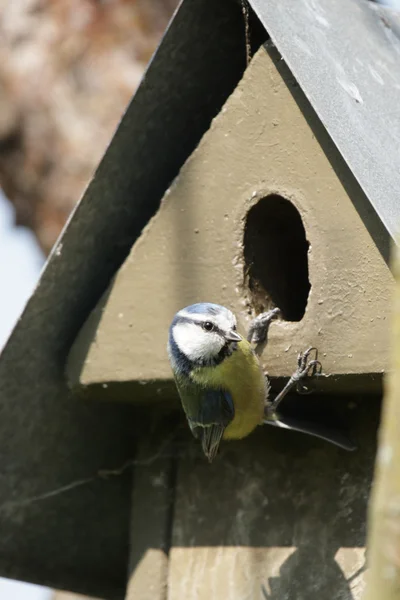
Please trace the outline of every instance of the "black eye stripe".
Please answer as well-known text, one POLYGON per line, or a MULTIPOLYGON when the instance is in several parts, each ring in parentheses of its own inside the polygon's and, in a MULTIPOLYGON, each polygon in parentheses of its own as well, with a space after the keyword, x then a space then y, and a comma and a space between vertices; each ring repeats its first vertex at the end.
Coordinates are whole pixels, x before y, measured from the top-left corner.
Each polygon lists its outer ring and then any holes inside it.
MULTIPOLYGON (((203 328, 204 330, 204 326, 205 322, 203 319, 199 320, 195 318, 190 318, 186 316, 176 316, 174 320, 173 325, 186 323, 193 324, 193 323, 203 328)), ((223 337, 225 335, 223 331, 214 323, 212 323, 214 327, 212 331, 213 333, 217 333, 223 337)), ((234 328, 236 331, 236 326, 234 328)), ((211 322, 213 321, 208 321, 211 322)))
POLYGON ((206 321, 200 320, 202 321, 195 321, 195 323, 201 327, 206 331, 212 333, 217 333, 221 335, 221 336, 225 336, 223 332, 216 324, 211 321, 206 321), (209 330, 206 326, 207 323, 210 323, 212 326, 211 330, 210 328, 209 330))

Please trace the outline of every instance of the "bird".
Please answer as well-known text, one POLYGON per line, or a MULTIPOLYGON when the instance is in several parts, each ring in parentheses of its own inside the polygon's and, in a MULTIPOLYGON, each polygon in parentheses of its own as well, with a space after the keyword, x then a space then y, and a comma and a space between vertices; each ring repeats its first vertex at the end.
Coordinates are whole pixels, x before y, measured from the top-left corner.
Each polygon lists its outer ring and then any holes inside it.
POLYGON ((271 402, 269 382, 263 371, 253 345, 264 341, 270 322, 279 315, 280 311, 277 307, 256 317, 251 323, 247 339, 238 333, 236 317, 229 309, 221 305, 207 302, 199 302, 183 308, 176 313, 169 327, 167 350, 176 385, 190 430, 201 443, 203 452, 210 463, 214 460, 218 452, 222 440, 244 439, 260 425, 267 424, 286 429, 291 429, 319 437, 347 450, 355 450, 354 444, 341 432, 321 424, 316 424, 290 417, 284 417, 278 412, 278 408, 285 396, 295 387, 301 392, 302 381, 311 372, 321 368, 321 363, 316 359, 308 360, 315 348, 311 347, 299 355, 297 369, 279 394, 271 402))

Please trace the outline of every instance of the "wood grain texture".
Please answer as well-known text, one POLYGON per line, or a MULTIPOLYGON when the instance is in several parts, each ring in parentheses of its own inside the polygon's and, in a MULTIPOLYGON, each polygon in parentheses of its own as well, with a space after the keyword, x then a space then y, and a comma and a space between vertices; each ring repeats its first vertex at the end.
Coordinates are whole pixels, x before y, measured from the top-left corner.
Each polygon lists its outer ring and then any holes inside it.
MULTIPOLYGON (((202 457, 197 446, 189 441, 186 450, 179 463, 168 577, 168 600, 207 600, 211 598, 229 600, 360 600, 364 588, 366 511, 374 460, 374 444, 380 403, 371 402, 367 408, 361 401, 354 415, 355 427, 361 450, 356 453, 347 453, 301 434, 261 428, 244 441, 225 443, 218 458, 210 466, 202 457)), ((336 405, 341 401, 336 397, 330 401, 336 405)))
POLYGON ((382 422, 379 434, 379 446, 374 483, 374 492, 369 513, 369 555, 370 573, 364 600, 397 600, 400 596, 400 435, 400 294, 400 252, 398 248, 394 248, 394 271, 396 279, 396 284, 394 298, 394 312, 392 320, 392 335, 391 343, 392 353, 391 370, 387 378, 386 392, 382 416, 382 422))

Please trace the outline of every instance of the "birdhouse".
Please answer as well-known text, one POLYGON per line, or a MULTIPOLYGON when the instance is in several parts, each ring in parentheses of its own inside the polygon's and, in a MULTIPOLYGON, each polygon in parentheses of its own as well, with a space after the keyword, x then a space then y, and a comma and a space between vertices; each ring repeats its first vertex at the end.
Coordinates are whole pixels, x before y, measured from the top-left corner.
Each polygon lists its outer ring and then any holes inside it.
POLYGON ((152 385, 155 400, 158 383, 172 378, 165 347, 169 323, 180 308, 198 301, 211 301, 228 306, 238 317, 242 330, 247 330, 251 317, 277 305, 282 311, 282 319, 271 326, 269 342, 262 356, 263 367, 272 377, 288 377, 294 369, 297 353, 310 345, 318 348, 327 377, 325 385, 334 391, 342 377, 360 378, 359 387, 368 392, 387 366, 390 297, 393 279, 382 251, 373 239, 380 234, 377 222, 371 236, 356 206, 368 208, 368 201, 321 125, 299 86, 274 46, 267 44, 260 47, 240 81, 164 195, 159 209, 141 233, 113 281, 76 340, 70 364, 71 384, 77 388, 106 383, 141 381, 152 385))
POLYGON ((398 41, 389 35, 391 13, 370 3, 320 3, 254 0, 183 0, 96 173, 48 261, 40 281, 0 359, 2 417, 0 433, 6 467, 0 482, 0 574, 112 599, 268 598, 359 599, 363 590, 366 509, 375 456, 375 442, 383 375, 388 366, 388 338, 393 280, 388 264, 390 242, 400 224, 397 109, 400 90, 399 73, 393 69, 398 41), (176 311, 197 301, 217 302, 233 310, 243 333, 255 315, 277 306, 282 317, 272 323, 260 361, 276 390, 294 372, 298 352, 316 346, 324 373, 310 382, 314 395, 288 399, 288 409, 342 417, 358 443, 358 451, 350 455, 315 438, 265 427, 240 442, 227 442, 212 466, 205 462, 183 419, 166 352, 168 327, 176 311))

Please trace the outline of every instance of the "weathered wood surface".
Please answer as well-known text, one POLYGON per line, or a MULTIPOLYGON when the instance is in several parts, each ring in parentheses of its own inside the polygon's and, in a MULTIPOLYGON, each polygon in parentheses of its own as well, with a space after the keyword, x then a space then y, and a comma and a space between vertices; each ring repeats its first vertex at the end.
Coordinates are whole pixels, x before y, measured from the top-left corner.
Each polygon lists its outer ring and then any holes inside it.
POLYGON ((167 589, 168 555, 170 540, 171 513, 173 497, 174 446, 173 444, 174 429, 170 430, 166 427, 158 428, 151 432, 146 431, 148 424, 144 428, 144 434, 139 443, 138 453, 134 464, 131 524, 129 577, 126 600, 167 600, 167 589))
POLYGON ((370 572, 364 600, 398 600, 400 596, 400 401, 400 251, 396 248, 393 262, 396 281, 394 301, 394 311, 392 323, 392 369, 387 379, 385 399, 383 408, 382 423, 379 435, 379 449, 377 457, 374 485, 374 491, 369 513, 369 558, 370 572))
MULTIPOLYGON (((349 411, 360 448, 357 453, 348 453, 302 435, 262 428, 245 441, 225 444, 221 456, 211 465, 207 464, 189 437, 186 450, 179 460, 168 575, 168 600, 279 600, 360 600, 364 588, 366 512, 375 454, 375 438, 379 413, 379 402, 360 400, 360 405, 349 411)), ((332 404, 340 404, 339 398, 332 398, 332 404)), ((329 404, 329 399, 321 398, 321 402, 329 404)))

